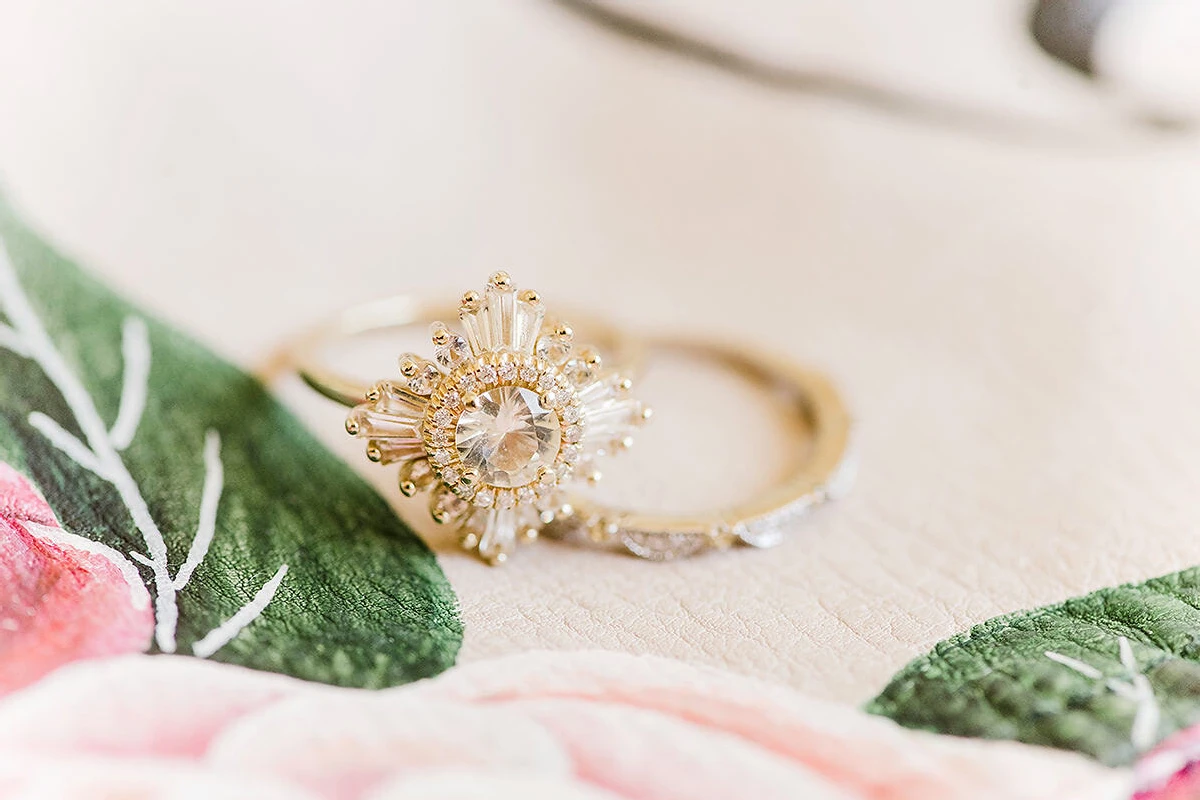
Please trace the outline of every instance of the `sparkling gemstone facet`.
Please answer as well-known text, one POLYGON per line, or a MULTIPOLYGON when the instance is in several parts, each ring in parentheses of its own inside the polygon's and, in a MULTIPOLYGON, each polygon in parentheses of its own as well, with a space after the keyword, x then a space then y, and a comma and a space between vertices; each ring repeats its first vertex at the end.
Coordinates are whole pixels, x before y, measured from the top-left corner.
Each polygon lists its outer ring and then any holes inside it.
POLYGON ((483 483, 508 488, 526 485, 535 480, 540 466, 552 464, 559 450, 561 431, 559 419, 553 410, 543 407, 537 394, 527 389, 515 386, 502 386, 479 395, 479 409, 465 412, 459 419, 456 434, 456 446, 466 466, 478 469, 483 483))

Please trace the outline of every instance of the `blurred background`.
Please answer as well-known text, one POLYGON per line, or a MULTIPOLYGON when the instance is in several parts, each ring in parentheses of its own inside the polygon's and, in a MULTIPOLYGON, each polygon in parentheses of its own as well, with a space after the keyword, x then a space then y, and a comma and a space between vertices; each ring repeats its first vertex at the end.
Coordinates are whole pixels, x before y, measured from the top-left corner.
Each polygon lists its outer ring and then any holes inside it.
MULTIPOLYGON (((294 332, 344 306, 403 290, 453 298, 498 267, 557 301, 608 314, 634 329, 693 330, 752 339, 829 369, 850 397, 859 420, 863 467, 857 492, 776 551, 660 567, 543 547, 495 571, 454 555, 444 559, 468 618, 466 659, 537 646, 633 648, 730 667, 846 700, 861 700, 928 644, 988 616, 1199 562, 1200 425, 1195 414, 1200 296, 1200 4, 1183 0, 1005 0, 838 3, 833 0, 560 1, 159 3, 148 0, 5 0, 0 16, 0 174, 12 198, 40 228, 128 295, 250 369, 294 332)), ((679 503, 730 483, 713 452, 749 481, 783 448, 740 386, 708 390, 685 374, 654 389, 664 427, 643 448, 627 490, 651 495, 684 472, 679 503)), ((357 450, 339 437, 341 413, 288 388, 285 396, 329 443, 357 461, 357 450)))

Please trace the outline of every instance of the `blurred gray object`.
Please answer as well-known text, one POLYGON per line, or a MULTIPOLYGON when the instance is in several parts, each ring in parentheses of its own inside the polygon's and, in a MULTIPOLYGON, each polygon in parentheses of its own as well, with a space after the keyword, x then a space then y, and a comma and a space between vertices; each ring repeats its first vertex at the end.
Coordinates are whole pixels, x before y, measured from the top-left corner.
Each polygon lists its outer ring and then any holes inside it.
POLYGON ((1106 89, 1119 93, 1126 103, 1148 118, 1171 124, 1191 123, 1200 117, 1200 0, 1038 0, 1030 17, 1030 30, 1036 42, 1052 56, 1084 73, 1106 89))
POLYGON ((908 17, 911 28, 871 29, 860 9, 833 17, 810 4, 758 0, 751 3, 666 1, 647 4, 625 0, 553 0, 556 4, 618 35, 778 91, 824 97, 912 120, 990 137, 1071 147, 1124 130, 1145 132, 1189 128, 1200 114, 1200 0, 1018 0, 998 6, 988 26, 964 27, 951 7, 929 3, 912 5, 908 17), (1029 112, 1021 106, 1019 87, 1040 77, 1046 84, 1092 94, 1096 106, 1107 111, 1088 118, 1029 112), (865 45, 873 40, 877 53, 867 48, 850 53, 836 52, 822 45, 821 29, 862 31, 865 45), (976 91, 966 94, 956 91, 956 76, 922 71, 921 62, 944 63, 947 53, 954 53, 963 75, 972 77, 976 91), (994 76, 1007 72, 1007 79, 993 79, 991 92, 980 94, 980 75, 990 72, 994 76), (1024 43, 1027 59, 996 46, 1002 42, 1024 43), (934 58, 929 48, 934 41, 942 57, 934 58), (1048 68, 1035 70, 1038 59, 1048 68), (1055 62, 1069 69, 1049 68, 1055 62))
POLYGON ((1093 57, 1093 45, 1103 20, 1108 13, 1121 0, 1039 0, 1034 7, 1030 20, 1030 28, 1035 40, 1047 53, 1087 74, 1094 74, 1093 57))

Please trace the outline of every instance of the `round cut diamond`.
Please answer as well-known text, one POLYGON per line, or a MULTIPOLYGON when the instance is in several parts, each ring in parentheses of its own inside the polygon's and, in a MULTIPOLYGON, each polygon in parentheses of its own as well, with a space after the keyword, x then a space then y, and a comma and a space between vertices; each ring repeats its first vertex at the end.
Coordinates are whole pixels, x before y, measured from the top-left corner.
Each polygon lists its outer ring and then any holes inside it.
POLYGON ((560 448, 561 428, 557 414, 553 410, 543 407, 537 394, 527 389, 515 386, 502 386, 479 395, 479 409, 465 412, 459 419, 456 434, 456 445, 464 464, 479 471, 482 482, 493 486, 511 488, 529 484, 536 479, 539 467, 552 464, 560 448))

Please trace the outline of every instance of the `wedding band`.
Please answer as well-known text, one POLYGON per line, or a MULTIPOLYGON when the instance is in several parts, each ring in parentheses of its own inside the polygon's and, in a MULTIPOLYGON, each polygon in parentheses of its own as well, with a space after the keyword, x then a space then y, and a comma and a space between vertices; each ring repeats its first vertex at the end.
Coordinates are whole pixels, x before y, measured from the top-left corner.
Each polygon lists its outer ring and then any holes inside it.
POLYGON ((740 545, 765 548, 778 545, 818 505, 845 495, 854 481, 855 467, 851 447, 851 419, 834 385, 822 374, 798 366, 784 358, 720 342, 678 338, 662 338, 645 343, 648 353, 664 352, 688 355, 713 361, 730 368, 783 398, 810 431, 811 441, 807 455, 784 480, 748 500, 708 514, 683 516, 651 514, 610 508, 576 499, 570 508, 559 510, 546 535, 580 544, 624 550, 636 556, 655 561, 670 560, 740 545))
POLYGON ((381 464, 400 463, 399 488, 405 496, 431 491, 430 513, 436 522, 458 526, 462 544, 492 564, 504 563, 519 541, 534 541, 540 532, 575 543, 624 551, 649 560, 663 561, 736 546, 773 547, 817 505, 843 495, 854 478, 849 452, 851 420, 834 386, 825 376, 759 350, 687 339, 657 339, 646 343, 652 351, 683 353, 719 362, 784 398, 810 433, 808 453, 786 478, 751 499, 705 515, 657 515, 607 507, 567 491, 572 480, 599 481, 597 461, 631 446, 636 428, 651 417, 651 411, 634 398, 628 368, 642 353, 629 337, 593 322, 591 327, 624 362, 623 372, 609 366, 597 348, 577 348, 570 325, 550 320, 537 292, 516 290, 506 272, 492 275, 484 292, 466 292, 457 311, 463 334, 436 320, 443 310, 402 297, 355 308, 300 340, 288 356, 299 375, 317 392, 352 408, 346 423, 347 433, 366 440, 367 458, 381 464), (433 360, 409 352, 400 357, 400 378, 365 386, 324 366, 319 350, 334 340, 432 321, 433 360))

